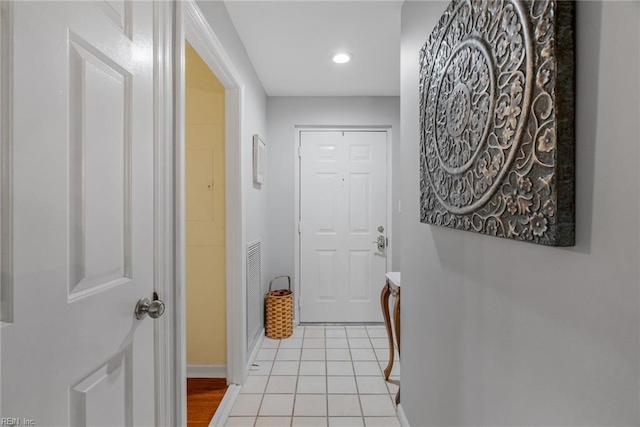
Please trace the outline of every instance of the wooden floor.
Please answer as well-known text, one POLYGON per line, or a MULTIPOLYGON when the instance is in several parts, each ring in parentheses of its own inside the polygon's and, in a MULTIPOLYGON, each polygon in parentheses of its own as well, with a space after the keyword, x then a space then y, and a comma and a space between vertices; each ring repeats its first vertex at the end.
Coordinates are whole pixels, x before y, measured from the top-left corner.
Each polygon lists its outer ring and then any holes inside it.
POLYGON ((226 379, 222 378, 187 378, 187 419, 189 427, 207 427, 220 403, 227 389, 226 379))

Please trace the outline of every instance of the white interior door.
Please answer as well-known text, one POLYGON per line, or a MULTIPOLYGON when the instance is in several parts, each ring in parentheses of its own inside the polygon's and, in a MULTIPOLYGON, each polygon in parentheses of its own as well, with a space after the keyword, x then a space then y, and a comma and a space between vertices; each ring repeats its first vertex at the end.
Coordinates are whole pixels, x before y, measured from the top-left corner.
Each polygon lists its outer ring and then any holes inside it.
POLYGON ((379 298, 379 294, 386 270, 386 226, 387 199, 386 152, 386 131, 358 132, 354 131, 336 132, 303 132, 301 134, 300 201, 300 299, 300 317, 302 322, 374 322, 382 320, 379 298), (380 236, 385 247, 378 247, 377 241, 380 236))
POLYGON ((135 303, 142 297, 152 298, 154 275, 154 163, 153 92, 154 58, 153 3, 148 1, 54 2, 13 2, 13 134, 13 273, 13 319, 2 329, 2 416, 32 419, 39 426, 138 426, 155 424, 153 320, 149 317, 138 321, 134 315, 135 303))

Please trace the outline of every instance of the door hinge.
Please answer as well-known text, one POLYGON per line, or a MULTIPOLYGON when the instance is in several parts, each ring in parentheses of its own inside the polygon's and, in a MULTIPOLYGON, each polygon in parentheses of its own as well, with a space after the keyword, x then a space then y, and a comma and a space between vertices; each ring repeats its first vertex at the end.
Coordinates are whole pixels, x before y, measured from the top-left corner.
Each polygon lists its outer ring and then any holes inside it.
POLYGON ((301 222, 298 222, 298 232, 300 235, 301 231, 301 222))

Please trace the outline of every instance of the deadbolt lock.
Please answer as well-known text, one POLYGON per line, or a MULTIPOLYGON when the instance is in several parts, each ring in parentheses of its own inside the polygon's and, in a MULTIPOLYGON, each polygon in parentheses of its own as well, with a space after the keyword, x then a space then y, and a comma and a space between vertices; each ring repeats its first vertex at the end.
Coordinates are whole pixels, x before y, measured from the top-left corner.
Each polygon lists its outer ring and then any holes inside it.
POLYGON ((386 240, 385 236, 381 235, 380 234, 377 238, 377 240, 372 243, 376 243, 377 245, 378 250, 383 251, 386 246, 386 240))

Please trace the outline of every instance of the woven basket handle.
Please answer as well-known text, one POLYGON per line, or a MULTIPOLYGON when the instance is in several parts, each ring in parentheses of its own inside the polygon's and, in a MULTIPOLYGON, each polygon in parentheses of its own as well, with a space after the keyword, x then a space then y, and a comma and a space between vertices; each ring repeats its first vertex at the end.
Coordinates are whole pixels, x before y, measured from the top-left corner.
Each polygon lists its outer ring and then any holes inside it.
POLYGON ((286 275, 281 275, 283 276, 278 276, 272 279, 269 284, 269 292, 271 292, 272 284, 275 280, 282 278, 287 278, 288 280, 288 290, 291 291, 291 280, 290 276, 286 275))

